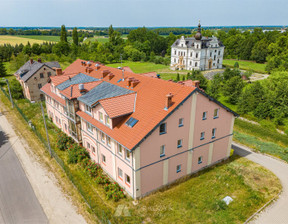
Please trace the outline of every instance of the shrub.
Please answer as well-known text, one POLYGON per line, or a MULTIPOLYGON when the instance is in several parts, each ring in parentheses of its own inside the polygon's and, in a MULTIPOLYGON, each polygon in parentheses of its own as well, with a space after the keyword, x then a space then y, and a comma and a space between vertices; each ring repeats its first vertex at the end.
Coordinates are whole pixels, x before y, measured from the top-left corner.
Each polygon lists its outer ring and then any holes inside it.
POLYGON ((275 124, 268 120, 262 120, 259 122, 261 126, 272 131, 275 131, 276 129, 276 128, 275 124))
POLYGON ((87 150, 76 143, 72 144, 68 144, 68 163, 74 163, 74 164, 78 162, 78 163, 82 161, 87 158, 89 159, 90 158, 89 153, 86 151, 87 150))
POLYGON ((64 150, 66 150, 68 146, 68 144, 72 144, 74 142, 72 138, 68 136, 64 133, 62 131, 58 131, 57 142, 57 148, 58 148, 63 151, 64 150))
POLYGON ((222 210, 226 210, 228 206, 227 205, 223 200, 217 200, 213 205, 213 209, 217 211, 222 210))

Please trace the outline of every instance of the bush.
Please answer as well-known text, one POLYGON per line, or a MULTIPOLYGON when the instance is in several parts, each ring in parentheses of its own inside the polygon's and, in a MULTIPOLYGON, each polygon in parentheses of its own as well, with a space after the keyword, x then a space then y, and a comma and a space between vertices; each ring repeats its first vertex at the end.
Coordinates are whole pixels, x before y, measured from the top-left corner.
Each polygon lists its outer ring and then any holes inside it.
POLYGON ((66 150, 68 146, 68 144, 72 144, 74 142, 72 138, 68 136, 63 132, 59 130, 58 132, 57 141, 57 148, 63 151, 64 150, 66 150))
POLYGON ((275 124, 268 120, 262 120, 259 122, 261 126, 272 131, 275 131, 276 129, 276 128, 275 124))
POLYGON ((13 99, 20 99, 24 98, 24 96, 21 84, 15 79, 12 79, 9 84, 10 84, 10 86, 11 94, 13 99))
POLYGON ((68 144, 68 163, 72 164, 76 164, 78 161, 78 163, 88 158, 88 159, 90 158, 89 154, 86 149, 82 147, 76 143, 72 144, 68 144))
POLYGON ((217 200, 213 205, 213 209, 217 211, 224 210, 226 210, 228 206, 227 205, 223 200, 217 200))

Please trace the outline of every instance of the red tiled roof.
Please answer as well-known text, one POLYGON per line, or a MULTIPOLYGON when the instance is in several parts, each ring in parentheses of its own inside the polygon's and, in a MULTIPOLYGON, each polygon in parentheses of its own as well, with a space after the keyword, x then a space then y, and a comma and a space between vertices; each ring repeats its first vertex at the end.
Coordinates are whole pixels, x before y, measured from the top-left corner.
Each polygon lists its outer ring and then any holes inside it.
MULTIPOLYGON (((122 121, 116 125, 112 130, 91 117, 84 112, 78 111, 77 114, 113 138, 129 149, 131 149, 135 146, 157 125, 190 94, 195 88, 188 87, 184 85, 180 85, 176 83, 150 77, 125 71, 124 74, 124 81, 121 81, 122 77, 122 70, 115 68, 107 67, 103 65, 96 71, 94 62, 91 66, 94 70, 88 74, 85 70, 86 66, 81 65, 82 60, 78 59, 65 69, 65 73, 82 73, 99 79, 102 78, 102 70, 109 70, 115 75, 110 81, 108 75, 104 78, 102 80, 118 86, 132 90, 137 92, 136 104, 135 105, 135 110, 131 115, 124 117, 122 121), (172 99, 173 104, 168 110, 164 110, 166 99, 166 95, 171 92, 174 95, 172 99), (139 82, 133 89, 127 86, 127 82, 128 78, 133 78, 139 80, 139 82), (139 120, 133 128, 129 127, 124 123, 131 117, 139 120)), ((113 114, 116 113, 111 108, 113 103, 109 102, 108 111, 113 114)), ((118 103, 117 100, 114 101, 118 103)))
POLYGON ((61 76, 51 76, 50 78, 53 84, 56 86, 68 80, 70 76, 70 78, 71 78, 77 75, 79 73, 72 72, 74 73, 59 75, 61 76))
POLYGON ((51 84, 49 83, 45 84, 41 89, 42 93, 43 92, 57 101, 61 104, 65 106, 66 106, 66 104, 65 100, 60 97, 56 94, 51 91, 51 84))
MULTIPOLYGON (((63 95, 69 99, 77 98, 78 97, 82 96, 81 92, 80 94, 79 84, 75 84, 59 92, 63 95)), ((90 91, 93 88, 100 84, 103 81, 94 81, 96 82, 85 83, 83 84, 86 91, 90 91)))
POLYGON ((129 72, 134 73, 130 67, 126 66, 125 66, 121 68, 124 69, 122 70, 129 72))
POLYGON ((131 93, 133 94, 124 95, 116 97, 105 99, 100 101, 100 103, 103 108, 110 118, 113 118, 125 115, 130 114, 132 113, 134 109, 134 105, 136 97, 136 93, 131 93))
POLYGON ((155 72, 151 72, 147 73, 142 73, 139 75, 144 75, 145 76, 154 78, 158 78, 157 75, 157 73, 155 72))

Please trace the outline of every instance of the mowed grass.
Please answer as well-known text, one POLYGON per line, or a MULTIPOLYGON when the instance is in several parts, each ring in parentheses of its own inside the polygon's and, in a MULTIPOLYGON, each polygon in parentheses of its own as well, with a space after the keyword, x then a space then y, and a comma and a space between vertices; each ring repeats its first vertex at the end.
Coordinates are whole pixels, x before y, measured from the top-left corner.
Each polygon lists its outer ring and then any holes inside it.
MULTIPOLYGON (((158 72, 163 71, 161 70, 166 69, 170 67, 162 64, 157 64, 149 62, 134 62, 126 61, 122 63, 123 68, 125 66, 126 66, 130 67, 133 72, 136 73, 141 73, 154 72, 152 71, 158 72)), ((107 64, 106 66, 117 68, 117 67, 121 67, 121 63, 114 63, 112 64, 107 64)))
POLYGON ((254 72, 263 73, 268 73, 265 70, 266 65, 264 64, 257 63, 252 61, 246 61, 225 59, 224 61, 223 59, 223 65, 227 67, 234 67, 235 62, 238 62, 239 64, 239 68, 245 70, 250 70, 250 69, 254 71, 254 72))
POLYGON ((103 44, 108 42, 109 40, 109 38, 106 38, 102 36, 93 36, 95 37, 90 37, 85 40, 84 43, 90 42, 94 43, 93 42, 99 41, 98 42, 103 44))
MULTIPOLYGON (((222 163, 193 175, 192 177, 187 178, 185 182, 178 183, 166 190, 161 191, 139 200, 138 206, 133 205, 131 198, 124 199, 116 203, 111 200, 107 200, 104 192, 102 186, 99 186, 91 179, 76 165, 69 165, 75 180, 79 181, 84 188, 82 190, 89 196, 95 207, 100 208, 113 215, 118 205, 124 205, 128 207, 132 217, 123 218, 119 219, 117 223, 140 223, 145 220, 149 223, 179 223, 180 219, 182 223, 242 223, 268 201, 280 192, 281 188, 280 182, 274 174, 260 166, 243 158, 234 156, 222 163), (231 196, 234 200, 229 206, 225 206, 221 200, 227 196, 231 196)), ((15 101, 27 117, 37 128, 41 132, 42 136, 46 136, 40 108, 38 103, 30 104, 27 99, 15 101)), ((57 134, 55 126, 50 120, 47 120, 49 135, 52 147, 63 160, 67 162, 67 152, 56 149, 56 142, 57 134)), ((10 108, 10 103, 0 90, 1 101, 10 108)), ((33 133, 31 138, 36 138, 33 133)), ((15 109, 13 113, 18 113, 15 109)))
POLYGON ((166 191, 158 192, 139 201, 139 203, 133 210, 133 215, 138 215, 144 217, 146 221, 150 220, 153 223, 242 223, 269 200, 276 196, 280 191, 281 185, 278 179, 269 171, 259 165, 252 162, 244 158, 233 156, 229 160, 214 167, 205 170, 195 175, 185 182, 172 187, 166 191), (233 201, 227 206, 221 200, 227 196, 233 197, 233 201))
MULTIPOLYGON (((60 40, 60 36, 53 36, 37 35, 20 35, 16 37, 19 37, 28 39, 39 40, 46 42, 59 42, 60 40)), ((69 40, 72 38, 70 37, 66 38, 69 40)))
POLYGON ((25 45, 29 42, 31 45, 35 43, 41 44, 42 43, 46 41, 42 40, 29 38, 20 37, 16 36, 2 35, 0 35, 0 45, 9 44, 14 45, 18 44, 18 45, 22 43, 24 45, 25 45))

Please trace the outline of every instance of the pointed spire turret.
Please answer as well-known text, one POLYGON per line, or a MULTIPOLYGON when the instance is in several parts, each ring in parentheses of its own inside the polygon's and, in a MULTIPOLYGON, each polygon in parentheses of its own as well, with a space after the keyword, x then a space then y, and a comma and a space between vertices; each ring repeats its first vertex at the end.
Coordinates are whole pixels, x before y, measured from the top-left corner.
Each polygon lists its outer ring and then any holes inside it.
POLYGON ((200 19, 199 21, 197 34, 196 32, 195 37, 196 40, 201 40, 202 39, 201 28, 200 19))

